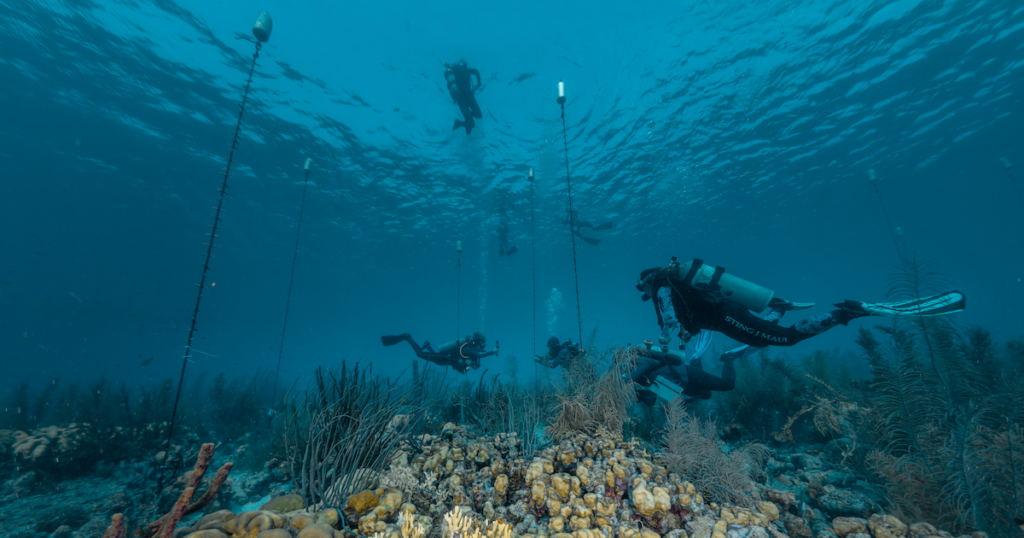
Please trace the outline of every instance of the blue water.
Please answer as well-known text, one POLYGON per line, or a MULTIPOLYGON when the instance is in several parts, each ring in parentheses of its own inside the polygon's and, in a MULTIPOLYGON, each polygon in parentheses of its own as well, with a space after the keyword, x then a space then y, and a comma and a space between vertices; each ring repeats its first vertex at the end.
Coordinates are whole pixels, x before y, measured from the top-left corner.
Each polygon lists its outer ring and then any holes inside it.
MULTIPOLYGON (((2 0, 0 10, 0 354, 5 390, 20 382, 104 376, 136 382, 178 375, 213 212, 254 44, 244 39, 261 10, 274 16, 274 33, 258 59, 223 218, 200 317, 191 373, 227 371, 242 375, 276 366, 303 185, 302 162, 313 158, 281 375, 287 382, 342 359, 372 361, 378 371, 397 372, 414 360, 407 347, 382 348, 379 335, 406 332, 437 344, 478 328, 524 361, 548 336, 547 300, 553 287, 565 294, 554 329, 563 338, 597 330, 603 346, 656 337, 655 315, 633 287, 640 269, 698 256, 797 301, 817 302, 813 315, 844 299, 880 300, 899 257, 866 171, 877 170, 880 194, 909 251, 930 260, 969 301, 958 323, 985 325, 999 341, 1022 335, 1024 207, 998 160, 1003 156, 1024 169, 1021 86, 1024 69, 1024 8, 1017 2, 950 1, 644 2, 642 9, 619 2, 517 2, 499 6, 476 2, 90 1, 2 0), (485 86, 476 94, 485 114, 471 135, 449 129, 458 112, 443 87, 443 64, 462 58, 481 71, 485 86), (559 79, 566 84, 565 124, 574 206, 586 220, 616 222, 598 247, 576 242, 580 323, 570 233, 561 223, 567 201, 562 125, 555 92, 559 79), (499 257, 496 229, 504 216, 519 254, 499 257), (536 287, 531 269, 531 202, 536 212, 536 287), (526 174, 530 166, 538 175, 532 200, 526 174), (464 246, 458 290, 456 240, 464 246)), ((839 328, 787 351, 796 358, 818 349, 851 349, 856 328, 839 328)))

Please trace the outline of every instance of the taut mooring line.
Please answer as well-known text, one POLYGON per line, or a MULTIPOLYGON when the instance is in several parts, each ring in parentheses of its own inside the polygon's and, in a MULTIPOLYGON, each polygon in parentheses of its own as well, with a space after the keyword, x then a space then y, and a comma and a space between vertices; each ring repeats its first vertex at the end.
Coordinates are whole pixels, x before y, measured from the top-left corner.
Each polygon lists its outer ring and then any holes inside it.
POLYGON ((227 188, 227 184, 233 164, 233 155, 238 146, 241 124, 250 89, 255 66, 263 43, 268 41, 272 28, 272 20, 268 12, 263 12, 258 18, 252 30, 257 40, 255 44, 255 50, 242 101, 239 105, 239 112, 227 162, 226 170, 222 174, 223 178, 218 203, 215 209, 214 222, 211 226, 212 230, 207 234, 210 238, 207 247, 200 283, 196 285, 198 288, 197 299, 193 314, 183 357, 181 373, 168 432, 167 443, 169 448, 172 439, 176 420, 176 413, 179 405, 188 359, 191 355, 191 348, 195 331, 199 309, 211 258, 215 240, 219 229, 220 215, 223 209, 223 203, 227 188))
POLYGON ((557 101, 561 108, 561 118, 563 126, 563 141, 565 152, 566 175, 570 218, 570 228, 572 244, 577 308, 578 321, 579 341, 580 346, 583 347, 580 299, 576 251, 574 217, 572 206, 571 184, 567 146, 567 140, 565 116, 565 109, 564 105, 566 100, 564 93, 564 84, 561 80, 558 85, 558 89, 559 95, 557 101))

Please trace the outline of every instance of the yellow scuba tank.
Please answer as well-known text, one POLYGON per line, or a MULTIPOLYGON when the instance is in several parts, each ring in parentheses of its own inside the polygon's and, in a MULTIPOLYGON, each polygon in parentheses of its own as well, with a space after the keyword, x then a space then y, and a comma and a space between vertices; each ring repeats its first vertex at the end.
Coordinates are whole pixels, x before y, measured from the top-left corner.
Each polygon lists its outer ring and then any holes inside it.
POLYGON ((768 289, 756 284, 734 276, 725 272, 725 269, 705 264, 698 259, 680 264, 678 268, 678 279, 687 284, 699 288, 718 288, 726 299, 737 303, 755 312, 763 311, 774 296, 774 291, 768 289), (685 281, 689 275, 691 280, 685 281))

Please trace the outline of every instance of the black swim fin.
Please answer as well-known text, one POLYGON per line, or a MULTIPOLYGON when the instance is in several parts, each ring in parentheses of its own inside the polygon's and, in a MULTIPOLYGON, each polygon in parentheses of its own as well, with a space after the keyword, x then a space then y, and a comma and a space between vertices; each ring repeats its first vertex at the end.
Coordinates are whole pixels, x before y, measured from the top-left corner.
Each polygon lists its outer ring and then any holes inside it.
POLYGON ((385 346, 392 346, 397 344, 410 338, 410 335, 406 333, 401 335, 387 335, 381 337, 382 344, 385 346))
POLYGON ((505 253, 505 255, 510 256, 514 254, 518 251, 517 247, 513 246, 512 245, 505 253))
POLYGON ((613 228, 615 223, 611 222, 606 222, 602 224, 601 224, 594 228, 596 230, 608 230, 613 228))
POLYGON ((458 130, 460 128, 465 126, 465 122, 456 119, 453 126, 452 131, 458 130))
POLYGON ((591 245, 596 246, 600 245, 600 240, 595 238, 590 238, 582 236, 581 236, 585 241, 591 245))

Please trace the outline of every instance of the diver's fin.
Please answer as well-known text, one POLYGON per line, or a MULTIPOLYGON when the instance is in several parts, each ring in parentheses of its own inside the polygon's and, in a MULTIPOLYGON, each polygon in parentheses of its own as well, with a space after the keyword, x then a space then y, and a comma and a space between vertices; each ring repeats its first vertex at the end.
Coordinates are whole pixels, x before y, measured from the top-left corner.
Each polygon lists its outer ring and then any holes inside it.
POLYGON ((518 252, 518 250, 516 246, 511 246, 505 253, 505 255, 510 256, 518 252))
POLYGON ((463 121, 455 119, 454 126, 453 125, 452 131, 458 130, 460 128, 466 125, 463 121))
POLYGON ((719 357, 722 362, 731 361, 748 356, 752 355, 763 348, 759 348, 748 345, 744 345, 726 352, 719 357))
POLYGON ((608 230, 613 228, 615 223, 611 222, 606 222, 599 225, 594 228, 596 230, 608 230))
POLYGON ((880 303, 866 303, 849 300, 835 305, 841 309, 856 314, 889 317, 912 316, 925 316, 929 317, 947 315, 962 311, 965 307, 965 297, 962 292, 952 291, 943 294, 904 302, 880 303))
POLYGON ((711 331, 702 329, 692 340, 694 347, 691 355, 691 359, 699 359, 701 356, 707 349, 712 340, 713 332, 711 331))
POLYGON ((798 303, 777 298, 772 298, 768 304, 769 309, 785 312, 797 310, 801 310, 813 307, 816 303, 798 303))
POLYGON ((401 335, 386 335, 381 337, 382 344, 385 346, 392 346, 397 344, 410 338, 410 334, 403 334, 401 335))
POLYGON ((582 236, 579 236, 585 241, 591 245, 596 246, 600 245, 600 240, 595 238, 590 238, 582 236))

